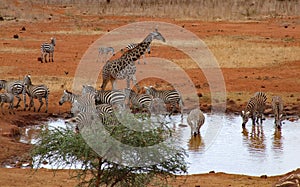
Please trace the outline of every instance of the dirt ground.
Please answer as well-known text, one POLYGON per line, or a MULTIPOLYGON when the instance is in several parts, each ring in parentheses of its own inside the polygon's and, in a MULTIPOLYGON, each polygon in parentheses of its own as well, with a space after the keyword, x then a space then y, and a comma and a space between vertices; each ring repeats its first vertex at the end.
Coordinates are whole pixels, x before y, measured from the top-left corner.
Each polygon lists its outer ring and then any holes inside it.
MULTIPOLYGON (((27 74, 31 74, 34 84, 46 84, 50 90, 48 114, 43 113, 45 108, 39 113, 31 111, 23 111, 23 102, 21 102, 22 108, 18 108, 15 115, 8 114, 5 107, 5 115, 0 115, 0 162, 3 166, 7 163, 18 161, 27 160, 31 145, 18 142, 16 138, 20 133, 20 128, 25 126, 38 124, 50 117, 65 116, 71 105, 58 106, 58 101, 64 89, 72 90, 72 84, 76 69, 83 55, 90 45, 105 33, 126 24, 139 21, 162 21, 178 25, 194 33, 206 43, 218 60, 225 80, 227 96, 227 113, 238 113, 245 105, 250 95, 258 91, 264 91, 270 96, 275 95, 281 95, 285 102, 285 111, 292 121, 299 118, 300 110, 300 29, 300 20, 296 17, 272 18, 258 21, 240 22, 232 22, 224 21, 218 22, 188 21, 169 19, 147 18, 124 16, 92 16, 81 14, 72 17, 65 14, 65 8, 57 7, 47 7, 50 9, 43 9, 45 15, 49 13, 49 18, 39 19, 16 19, 0 21, 0 79, 22 79, 27 74), (47 41, 54 36, 57 40, 57 45, 55 49, 55 63, 40 63, 37 59, 40 55, 40 44, 47 41), (13 37, 18 34, 18 38, 13 37), (259 53, 254 52, 259 49, 259 53)), ((0 168, 0 186, 74 186, 77 180, 69 179, 68 171, 60 170, 52 179, 52 171, 41 169, 33 174, 30 169, 22 169, 16 168, 12 169, 0 168)), ((181 176, 169 182, 171 186, 255 186, 259 187, 270 186, 277 182, 282 176, 275 176, 266 178, 218 173, 181 176)), ((200 102, 201 109, 206 112, 210 112, 211 104, 209 89, 206 79, 201 70, 189 64, 186 56, 166 46, 153 46, 151 56, 170 59, 182 67, 196 86, 200 102)), ((155 85, 161 88, 167 86, 162 82, 155 79, 142 80, 141 85, 155 85)), ((271 97, 269 97, 266 114, 271 114, 270 105, 271 97)), ((138 70, 143 65, 138 65, 138 70)))

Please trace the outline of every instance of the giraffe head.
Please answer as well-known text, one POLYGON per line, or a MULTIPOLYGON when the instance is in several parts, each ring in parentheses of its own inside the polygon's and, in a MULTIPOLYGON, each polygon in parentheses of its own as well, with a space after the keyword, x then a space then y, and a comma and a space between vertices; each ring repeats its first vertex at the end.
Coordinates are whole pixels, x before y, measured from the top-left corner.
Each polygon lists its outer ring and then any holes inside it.
POLYGON ((151 32, 150 34, 152 38, 153 41, 155 39, 158 40, 165 42, 166 40, 165 39, 160 32, 159 33, 157 28, 156 27, 155 31, 151 32))

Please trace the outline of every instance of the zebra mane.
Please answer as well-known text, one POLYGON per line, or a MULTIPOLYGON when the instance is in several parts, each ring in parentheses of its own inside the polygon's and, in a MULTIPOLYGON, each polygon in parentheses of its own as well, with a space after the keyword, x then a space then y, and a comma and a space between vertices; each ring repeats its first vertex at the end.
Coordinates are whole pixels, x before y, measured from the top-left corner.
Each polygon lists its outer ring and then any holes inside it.
POLYGON ((73 93, 67 90, 64 90, 65 92, 69 94, 73 94, 73 93))

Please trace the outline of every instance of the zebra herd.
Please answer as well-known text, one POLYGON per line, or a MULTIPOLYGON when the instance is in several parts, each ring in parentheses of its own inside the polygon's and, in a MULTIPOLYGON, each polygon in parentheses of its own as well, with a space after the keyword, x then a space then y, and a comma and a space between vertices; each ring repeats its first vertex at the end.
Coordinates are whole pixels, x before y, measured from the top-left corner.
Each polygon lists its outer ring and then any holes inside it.
MULTIPOLYGON (((98 90, 92 86, 88 85, 82 85, 82 91, 80 95, 75 94, 65 89, 59 101, 59 105, 63 105, 66 101, 72 104, 71 113, 75 116, 70 119, 66 120, 67 123, 75 123, 77 128, 75 129, 79 130, 86 124, 91 123, 92 119, 98 118, 103 124, 107 123, 107 118, 114 119, 109 122, 118 123, 118 120, 116 119, 115 112, 127 109, 127 105, 133 111, 137 110, 137 112, 146 112, 150 118, 151 112, 155 106, 154 104, 159 98, 162 102, 164 107, 166 106, 163 104, 170 104, 174 107, 182 107, 182 100, 181 96, 179 92, 175 90, 168 90, 160 91, 160 94, 154 94, 153 92, 141 94, 134 91, 130 89, 125 88, 124 90, 98 90)), ((174 112, 173 108, 169 116, 174 112)), ((151 90, 155 88, 151 87, 147 88, 147 89, 151 88, 151 90)))
MULTIPOLYGON (((241 112, 242 120, 243 118, 242 127, 244 128, 250 117, 252 120, 252 125, 261 124, 262 124, 264 117, 263 119, 263 114, 265 110, 266 106, 267 97, 265 93, 263 92, 256 92, 253 97, 250 98, 245 108, 246 109, 241 112)), ((283 101, 281 97, 279 96, 274 96, 273 95, 271 104, 274 115, 276 128, 281 129, 282 123, 284 119, 283 114, 283 101)))
POLYGON ((9 109, 10 109, 9 113, 15 113, 13 108, 18 108, 20 103, 21 99, 19 95, 21 94, 23 95, 24 109, 25 111, 26 109, 26 96, 27 94, 30 100, 29 109, 30 110, 32 106, 33 108, 35 113, 36 109, 34 105, 34 99, 38 99, 40 103, 40 105, 37 111, 39 112, 44 103, 42 100, 45 99, 46 105, 46 109, 45 111, 47 114, 48 110, 48 102, 49 90, 47 86, 42 84, 43 85, 33 85, 31 81, 31 77, 30 75, 26 75, 23 81, 17 80, 8 81, 6 80, 0 80, 0 90, 2 89, 6 90, 6 92, 0 94, 0 100, 2 112, 2 114, 4 114, 3 110, 3 106, 4 102, 9 104, 9 109), (14 105, 13 107, 14 101, 14 97, 18 98, 18 102, 15 107, 14 105))

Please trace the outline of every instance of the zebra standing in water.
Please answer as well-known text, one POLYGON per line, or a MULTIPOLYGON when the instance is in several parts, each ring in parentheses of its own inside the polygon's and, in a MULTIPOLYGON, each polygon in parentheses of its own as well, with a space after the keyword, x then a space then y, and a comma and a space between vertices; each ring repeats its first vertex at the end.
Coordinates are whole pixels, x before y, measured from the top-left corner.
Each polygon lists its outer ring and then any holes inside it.
POLYGON ((159 98, 163 100, 165 104, 171 104, 172 109, 168 116, 170 116, 173 114, 177 107, 177 105, 179 106, 181 113, 181 120, 183 120, 183 101, 180 93, 176 90, 157 90, 153 87, 151 86, 149 87, 145 87, 146 91, 146 93, 153 96, 153 98, 159 98))
POLYGON ((265 93, 261 92, 256 92, 254 96, 252 97, 251 97, 246 106, 245 111, 242 111, 241 114, 243 120, 242 125, 242 126, 244 129, 247 122, 250 117, 252 119, 252 123, 254 126, 256 122, 257 124, 259 119, 260 119, 260 124, 262 124, 263 116, 262 116, 265 109, 266 102, 267 98, 265 93))
MULTIPOLYGON (((129 43, 126 47, 127 50, 130 50, 134 48, 139 44, 137 43, 129 43)), ((151 52, 151 46, 150 44, 146 50, 146 51, 149 55, 151 52)), ((144 64, 146 64, 145 55, 144 53, 142 56, 142 58, 144 62, 144 64)), ((138 58, 138 64, 140 64, 140 60, 138 58)))
POLYGON ((41 46, 41 61, 43 64, 43 60, 45 57, 45 62, 47 62, 47 54, 49 54, 49 61, 50 63, 50 59, 51 57, 51 61, 54 62, 54 57, 53 59, 54 53, 54 48, 56 44, 56 40, 55 38, 51 38, 51 42, 49 43, 43 43, 41 46))
POLYGON ((16 98, 17 96, 18 100, 18 101, 15 107, 16 108, 18 108, 20 105, 19 104, 21 100, 21 97, 19 95, 23 93, 24 87, 23 82, 19 80, 12 81, 0 80, 0 90, 2 89, 6 90, 7 93, 13 93, 16 98))
POLYGON ((24 102, 24 112, 26 109, 26 92, 30 99, 29 110, 28 108, 29 112, 32 106, 33 107, 35 113, 35 108, 33 99, 38 99, 40 103, 40 105, 38 109, 38 113, 39 112, 43 104, 42 98, 45 98, 46 106, 45 114, 46 113, 48 112, 48 102, 49 90, 47 86, 45 85, 34 85, 32 84, 30 75, 26 75, 24 78, 24 83, 25 89, 23 90, 24 102))
MULTIPOLYGON (((109 56, 109 52, 113 57, 115 55, 115 51, 113 47, 99 47, 98 51, 98 55, 97 62, 98 62, 99 57, 105 55, 106 58, 108 54, 109 56)), ((105 62, 105 60, 102 61, 105 62)))
POLYGON ((152 96, 148 94, 138 94, 134 91, 130 89, 125 88, 126 95, 128 95, 129 101, 131 104, 133 108, 142 109, 142 110, 145 109, 148 114, 151 115, 151 112, 152 96))
POLYGON ((200 135, 200 129, 202 125, 203 125, 205 121, 205 117, 203 113, 200 109, 196 108, 197 109, 194 109, 189 113, 187 118, 187 122, 191 128, 191 135, 192 135, 196 136, 197 134, 200 135))
POLYGON ((281 97, 279 96, 273 96, 272 99, 272 103, 271 103, 274 114, 275 122, 276 127, 279 129, 280 129, 282 124, 281 125, 283 114, 283 101, 281 97))
MULTIPOLYGON (((7 93, 0 93, 0 103, 2 114, 4 115, 3 109, 3 105, 4 103, 8 103, 9 105, 8 110, 9 108, 9 114, 11 114, 11 111, 14 115, 15 113, 13 108, 14 99, 14 95, 15 94, 11 93, 5 92, 7 93)), ((15 88, 13 88, 13 92, 15 92, 15 88)))

